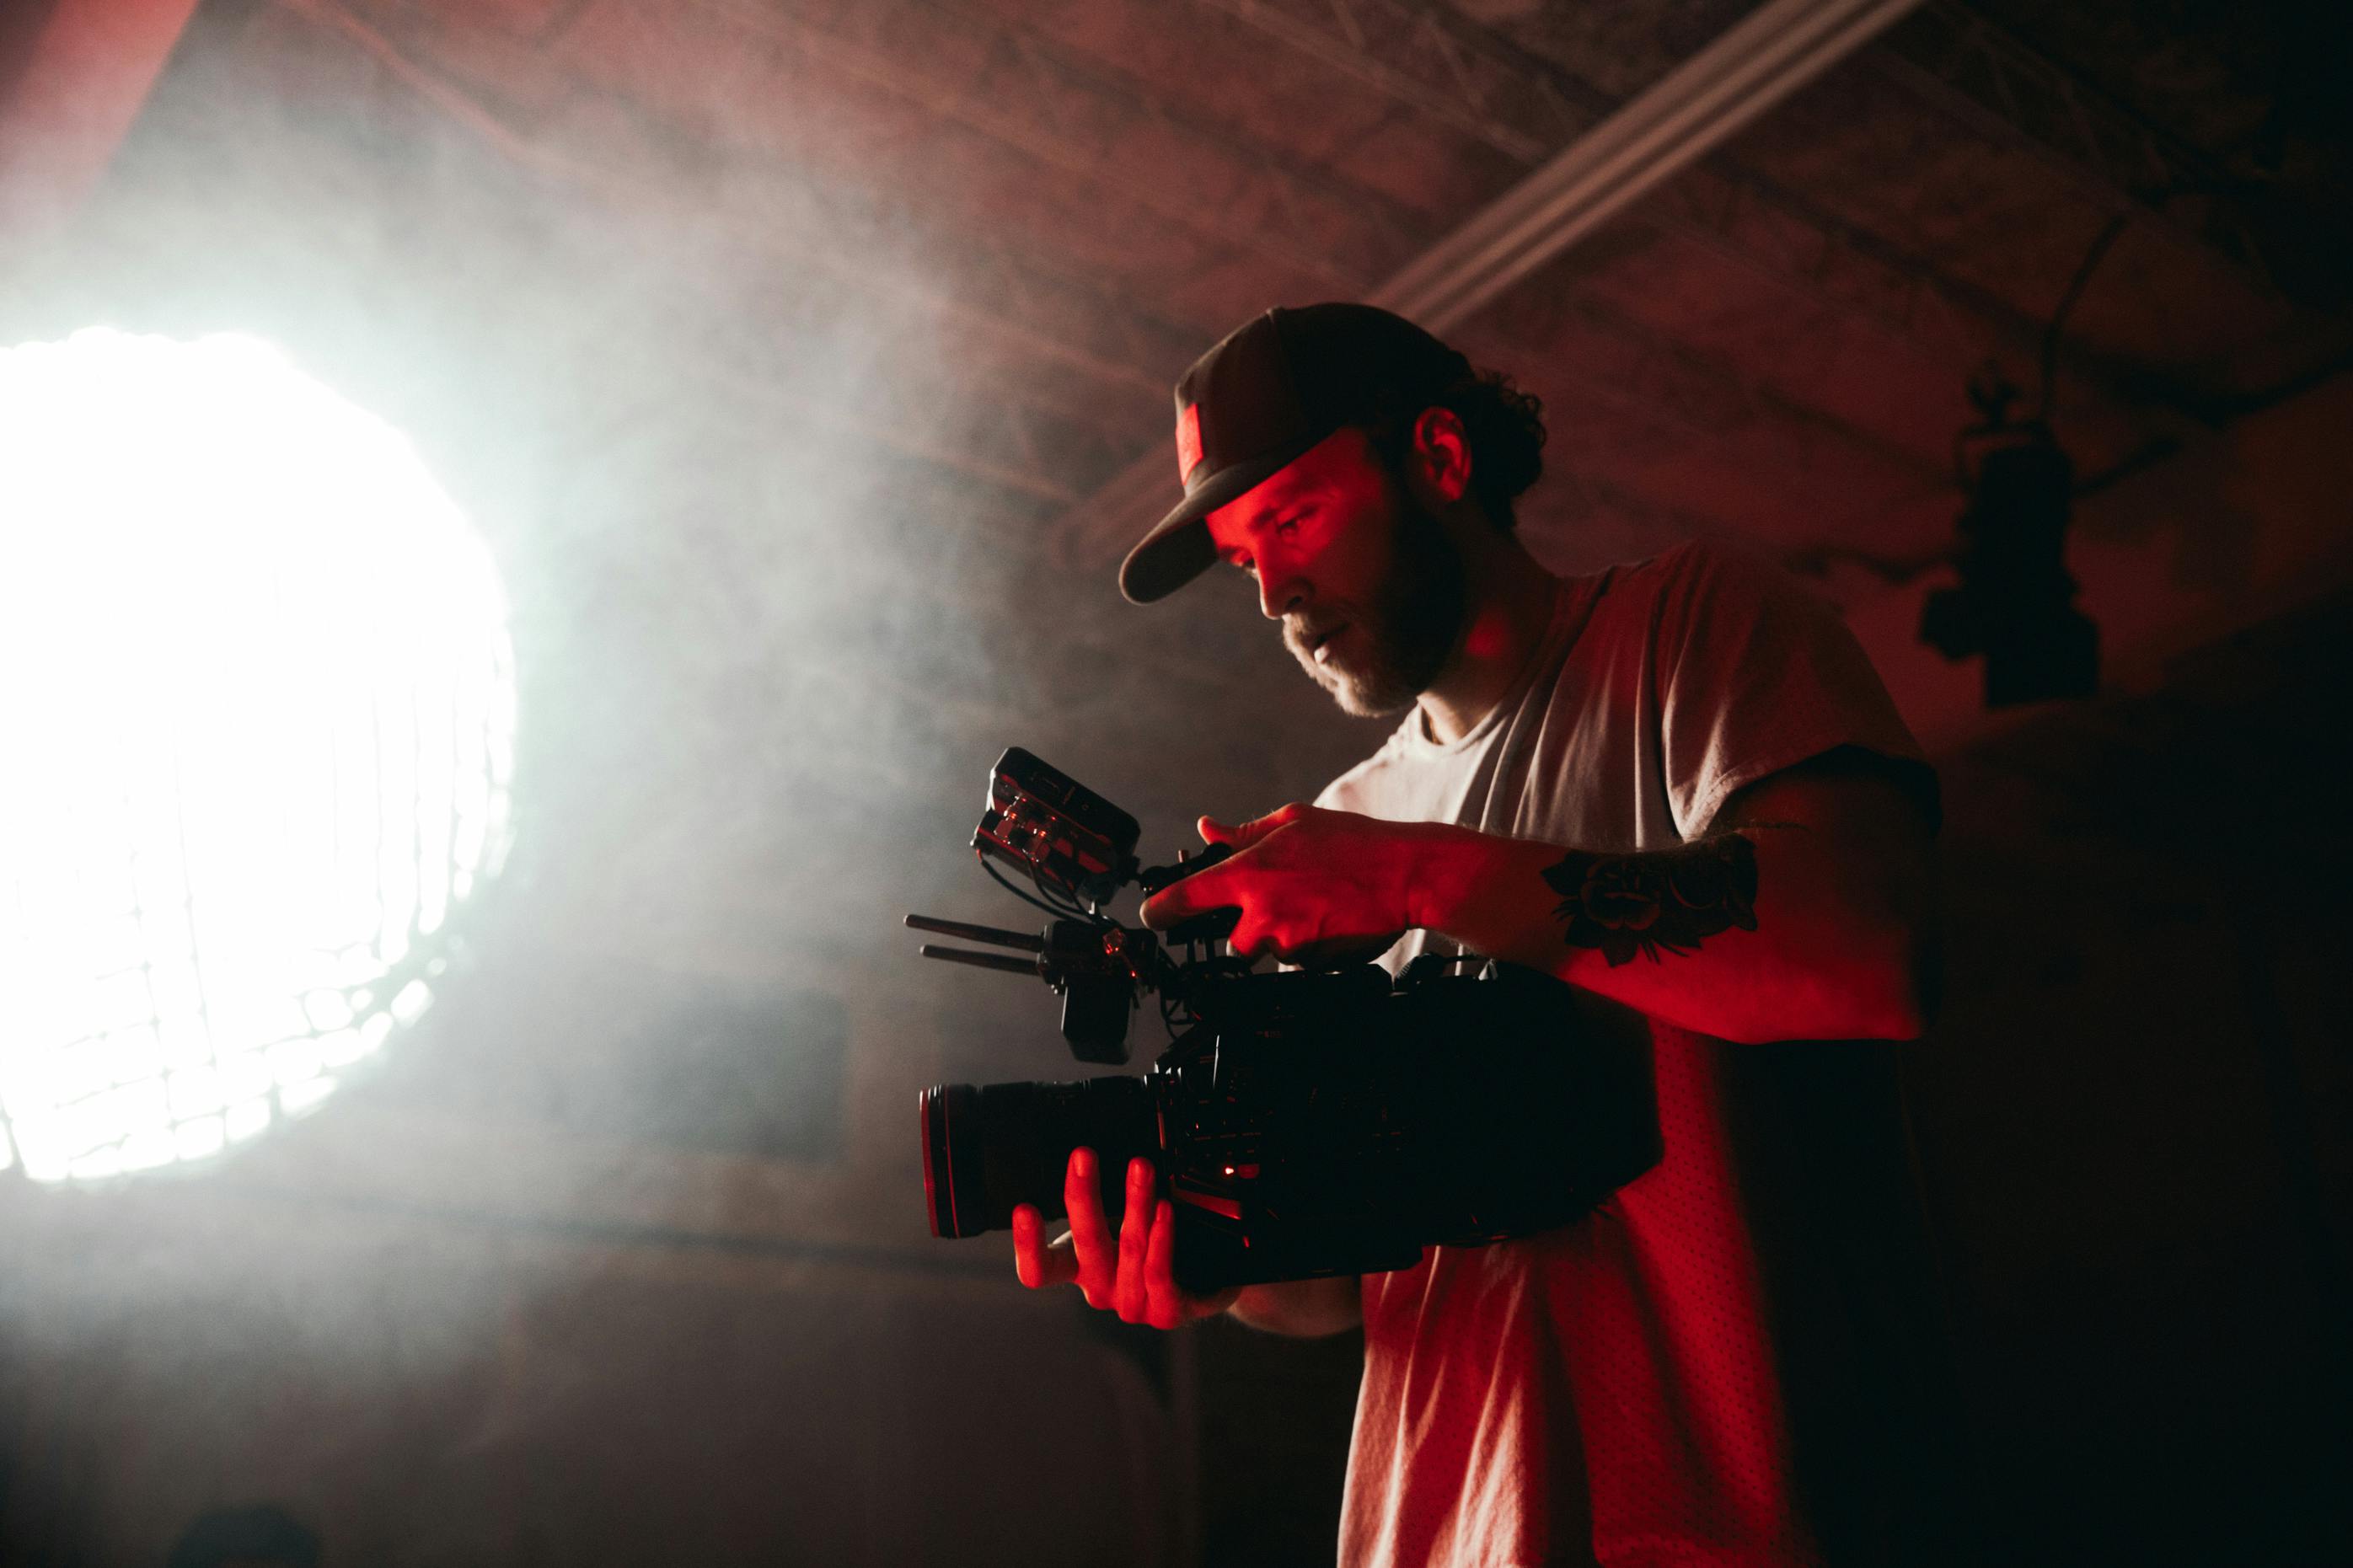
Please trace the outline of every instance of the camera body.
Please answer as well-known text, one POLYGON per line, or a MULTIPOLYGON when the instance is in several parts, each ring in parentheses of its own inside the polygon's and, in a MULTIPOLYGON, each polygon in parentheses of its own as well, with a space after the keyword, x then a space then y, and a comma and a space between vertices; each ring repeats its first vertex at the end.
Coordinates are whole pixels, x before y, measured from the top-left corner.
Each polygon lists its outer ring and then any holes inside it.
MULTIPOLYGON (((1204 1295, 1232 1285, 1390 1270, 1413 1265, 1426 1245, 1475 1245, 1569 1225, 1658 1161, 1660 1147, 1648 1050, 1630 1039, 1603 1040, 1579 1029, 1573 991, 1546 974, 1491 962, 1479 975, 1452 973, 1457 960, 1422 959, 1395 979, 1377 965, 1257 973, 1231 956, 1172 959, 1152 936, 1092 914, 1099 935, 1091 944, 1052 926, 1041 938, 910 917, 910 923, 1028 949, 1034 962, 966 953, 991 968, 1032 969, 1067 996, 1072 985, 1125 985, 1124 1005, 1156 989, 1186 1024, 1146 1073, 1056 1082, 934 1086, 921 1096, 925 1184, 934 1235, 962 1237, 1008 1226, 1018 1203, 1060 1215, 1069 1150, 1095 1150, 1107 1214, 1121 1211, 1128 1159, 1148 1156, 1176 1217, 1175 1276, 1186 1290, 1204 1295)), ((993 772, 987 856, 1009 859, 1002 822, 1022 823, 1018 851, 1045 893, 1051 864, 1085 866, 1043 789, 1026 792, 1014 816, 1001 795, 1008 779, 1070 782, 1024 752, 1009 752, 993 772)), ((1114 833, 1086 844, 1087 858, 1153 891, 1208 862, 1141 871, 1114 833)), ((1098 1006, 1075 1050, 1103 1060, 1106 1011, 1098 1006)))

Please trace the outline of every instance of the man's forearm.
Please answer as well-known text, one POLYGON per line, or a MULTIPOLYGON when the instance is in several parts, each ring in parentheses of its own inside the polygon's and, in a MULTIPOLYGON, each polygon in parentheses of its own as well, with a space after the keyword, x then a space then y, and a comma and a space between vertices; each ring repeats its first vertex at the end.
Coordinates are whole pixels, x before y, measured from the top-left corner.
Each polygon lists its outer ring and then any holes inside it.
POLYGON ((1229 1310, 1230 1315, 1248 1325, 1265 1331, 1294 1337, 1324 1337, 1355 1327, 1361 1321, 1360 1283, 1355 1276, 1284 1282, 1246 1287, 1229 1310))
POLYGON ((1659 852, 1603 855, 1457 828, 1441 830, 1425 841, 1418 923, 1481 953, 1535 967, 1672 1024, 1736 1041, 1830 1037, 1912 1038, 1925 1026, 1921 979, 1927 964, 1918 920, 1887 879, 1856 875, 1824 853, 1812 827, 1789 824, 1753 826, 1659 852))
POLYGON ((1146 923, 1162 931, 1211 908, 1240 909, 1231 942, 1238 952, 1294 960, 1387 943, 1406 928, 1432 930, 1474 952, 1537 968, 1671 1023, 1739 1042, 1826 1037, 1912 1037, 1925 1027, 1934 991, 1933 843, 1921 802, 1877 766, 1833 752, 1742 787, 1714 814, 1725 836, 1646 853, 1611 854, 1498 837, 1440 823, 1391 821, 1297 804, 1235 827, 1203 820, 1204 837, 1236 848, 1232 857, 1156 894, 1143 908, 1146 923))

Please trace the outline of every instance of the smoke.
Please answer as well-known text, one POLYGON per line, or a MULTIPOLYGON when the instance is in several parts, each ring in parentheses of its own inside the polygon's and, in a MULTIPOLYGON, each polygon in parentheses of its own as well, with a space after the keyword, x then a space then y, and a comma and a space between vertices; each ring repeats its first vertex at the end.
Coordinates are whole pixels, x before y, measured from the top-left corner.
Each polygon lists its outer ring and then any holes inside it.
POLYGON ((699 1290, 821 1301, 798 1315, 710 1309, 711 1342, 659 1353, 711 1367, 811 1364, 771 1324, 868 1312, 823 1400, 887 1389, 913 1431, 1022 1455, 1113 1374, 1064 1314, 1016 1296, 999 1252, 925 1235, 911 1100, 939 1079, 1073 1076, 1042 986, 920 964, 897 917, 910 909, 1021 925, 965 849, 990 760, 1023 743, 1138 813, 1159 858, 1191 842, 1195 813, 1249 816, 1312 789, 1372 738, 1330 716, 1240 591, 1144 613, 1053 561, 1046 532, 1065 507, 1164 439, 1166 363, 1115 375, 1024 353, 971 304, 987 255, 857 174, 860 132, 684 56, 619 81, 618 63, 692 34, 670 8, 638 8, 635 39, 563 40, 564 71, 413 6, 205 5, 102 186, 51 248, 17 265, 0 305, 0 341, 49 338, 97 322, 170 334, 249 332, 405 432, 488 542, 508 591, 519 689, 513 848, 503 878, 473 902, 433 1009, 311 1118, 209 1168, 88 1192, 7 1190, 0 1224, 18 1243, 0 1308, 14 1365, 0 1412, 50 1446, 16 1453, 15 1538, 149 1562, 200 1506, 272 1494, 380 1532, 341 1560, 404 1560, 430 1496, 485 1520, 532 1513, 503 1488, 554 1424, 612 1416, 633 1333, 552 1309, 701 1269, 699 1290), (915 1336, 964 1337, 1038 1374, 998 1411, 911 1389, 915 1336), (508 1480, 468 1479, 487 1453, 508 1480))

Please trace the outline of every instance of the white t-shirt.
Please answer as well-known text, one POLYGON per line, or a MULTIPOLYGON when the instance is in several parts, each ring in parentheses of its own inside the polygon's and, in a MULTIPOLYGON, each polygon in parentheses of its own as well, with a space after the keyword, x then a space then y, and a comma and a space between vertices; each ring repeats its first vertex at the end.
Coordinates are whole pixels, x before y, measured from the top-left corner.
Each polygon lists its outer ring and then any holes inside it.
MULTIPOLYGON (((1872 1321, 1879 1285, 1853 1280, 1854 1236, 1900 1233, 1904 1173, 1891 1048, 1872 1043, 1736 1046, 1666 1026, 1586 994, 1588 1026, 1647 1035, 1656 1081, 1663 1159, 1590 1216, 1563 1230, 1484 1247, 1430 1247, 1416 1268, 1363 1279, 1366 1359, 1344 1504, 1339 1559, 1344 1568, 1488 1567, 1564 1563, 1778 1564, 1885 1558, 1897 1526, 1875 1371, 1852 1352, 1886 1338, 1872 1321)), ((1660 849, 1704 835, 1725 801, 1746 784, 1843 746, 1876 752, 1934 807, 1934 780, 1861 647, 1831 612, 1771 567, 1713 548, 1684 544, 1652 560, 1562 583, 1547 635, 1519 684, 1473 731, 1450 746, 1429 739, 1418 711, 1372 756, 1324 789, 1318 804, 1392 820, 1440 821, 1602 853, 1660 849)), ((1429 943, 1417 931, 1384 959, 1394 969, 1429 943)))

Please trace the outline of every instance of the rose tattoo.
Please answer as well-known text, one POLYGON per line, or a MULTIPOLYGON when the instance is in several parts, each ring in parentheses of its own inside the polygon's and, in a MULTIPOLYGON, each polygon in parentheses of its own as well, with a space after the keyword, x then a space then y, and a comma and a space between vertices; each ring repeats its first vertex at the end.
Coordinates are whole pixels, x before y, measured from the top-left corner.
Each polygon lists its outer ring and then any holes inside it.
POLYGON ((1656 963, 1662 952, 1688 953, 1696 951, 1703 939, 1731 928, 1757 930, 1754 905, 1757 881, 1754 843, 1739 834, 1729 834, 1670 850, 1633 855, 1601 856, 1573 850, 1542 874, 1550 889, 1563 896, 1555 915, 1566 923, 1565 941, 1571 946, 1600 949, 1612 968, 1644 954, 1656 963))

